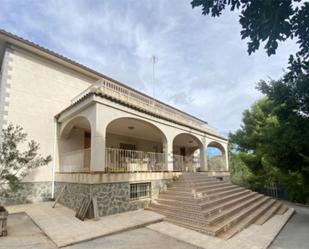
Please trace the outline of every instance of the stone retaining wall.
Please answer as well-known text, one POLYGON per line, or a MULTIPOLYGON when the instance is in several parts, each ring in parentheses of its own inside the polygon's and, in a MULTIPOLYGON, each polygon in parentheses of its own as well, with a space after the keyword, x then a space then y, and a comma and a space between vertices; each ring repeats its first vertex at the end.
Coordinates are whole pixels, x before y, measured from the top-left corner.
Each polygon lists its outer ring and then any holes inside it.
MULTIPOLYGON (((57 197, 61 190, 64 185, 68 185, 59 201, 62 204, 74 210, 77 210, 81 204, 83 197, 91 195, 97 198, 98 207, 100 216, 104 216, 136 209, 143 208, 150 202, 150 198, 138 200, 130 201, 130 182, 114 183, 91 184, 71 183, 59 182, 55 182, 55 197, 57 197)), ((147 182, 151 182, 151 195, 154 196, 158 194, 162 190, 166 189, 166 184, 172 180, 156 180, 147 182)))
POLYGON ((24 182, 20 184, 22 188, 17 191, 18 192, 10 193, 7 197, 3 196, 0 196, 0 202, 4 205, 14 205, 19 204, 30 203, 46 201, 50 200, 51 196, 52 184, 52 182, 24 182))

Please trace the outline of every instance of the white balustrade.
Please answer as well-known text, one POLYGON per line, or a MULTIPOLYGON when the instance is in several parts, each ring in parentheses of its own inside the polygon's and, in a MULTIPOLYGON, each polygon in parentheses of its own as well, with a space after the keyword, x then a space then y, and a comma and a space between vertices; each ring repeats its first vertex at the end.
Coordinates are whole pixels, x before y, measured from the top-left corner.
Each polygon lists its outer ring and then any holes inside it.
POLYGON ((60 156, 60 163, 61 171, 64 172, 88 172, 90 169, 90 162, 91 150, 89 149, 81 149, 83 150, 78 150, 67 152, 61 153, 60 156))
POLYGON ((210 127, 204 122, 188 114, 182 112, 172 107, 162 103, 152 98, 142 94, 129 88, 105 79, 102 79, 90 86, 70 101, 73 103, 77 101, 89 93, 93 92, 99 94, 103 94, 124 102, 134 106, 143 110, 172 120, 177 122, 181 124, 188 125, 191 127, 218 135, 218 134, 214 129, 210 127))
POLYGON ((116 173, 119 172, 144 172, 163 171, 167 171, 166 155, 163 153, 146 152, 142 151, 129 150, 110 148, 106 148, 106 153, 105 157, 106 159, 106 163, 105 168, 106 172, 116 173))

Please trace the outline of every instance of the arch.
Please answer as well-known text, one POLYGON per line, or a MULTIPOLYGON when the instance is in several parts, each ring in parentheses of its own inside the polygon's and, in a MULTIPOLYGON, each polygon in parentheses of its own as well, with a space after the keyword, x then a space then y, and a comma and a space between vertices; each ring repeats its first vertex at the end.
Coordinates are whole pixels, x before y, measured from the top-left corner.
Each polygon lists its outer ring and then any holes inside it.
POLYGON ((226 151, 223 145, 220 143, 216 141, 212 141, 208 143, 206 149, 207 156, 207 160, 208 170, 213 171, 223 171, 227 170, 226 153, 226 151))
POLYGON ((91 152, 91 124, 87 117, 81 116, 77 116, 62 125, 59 136, 59 151, 60 171, 65 172, 84 172, 90 170, 91 152))
POLYGON ((173 142, 173 166, 175 171, 195 171, 200 169, 201 164, 203 161, 203 145, 200 139, 194 135, 189 133, 181 133, 174 137, 173 142))
POLYGON ((221 151, 224 156, 225 152, 226 154, 224 146, 220 143, 215 141, 212 141, 208 143, 207 146, 207 147, 211 147, 216 148, 221 151))
POLYGON ((60 138, 64 138, 68 137, 69 134, 73 127, 77 125, 78 126, 83 127, 89 130, 91 130, 91 123, 87 117, 85 116, 80 115, 75 117, 74 117, 66 122, 62 124, 59 134, 60 133, 60 138))
POLYGON ((130 117, 122 117, 112 120, 106 127, 106 167, 108 171, 115 171, 115 167, 117 167, 117 171, 152 171, 167 170, 167 139, 162 130, 155 125, 142 119, 130 117))

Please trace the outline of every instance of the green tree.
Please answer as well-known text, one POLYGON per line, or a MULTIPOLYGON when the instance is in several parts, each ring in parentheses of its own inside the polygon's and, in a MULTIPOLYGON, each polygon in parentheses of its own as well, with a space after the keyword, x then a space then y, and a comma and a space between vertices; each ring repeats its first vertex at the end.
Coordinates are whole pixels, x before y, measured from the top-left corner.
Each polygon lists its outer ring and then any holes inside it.
POLYGON ((260 188, 267 184, 275 182, 281 185, 288 194, 291 200, 302 202, 309 202, 309 163, 308 159, 309 143, 309 123, 307 118, 303 113, 298 111, 296 102, 297 98, 291 92, 289 98, 287 94, 283 92, 287 89, 283 80, 278 81, 264 82, 259 83, 259 88, 268 96, 258 101, 252 106, 250 110, 246 110, 243 115, 243 124, 239 130, 230 134, 230 142, 236 146, 241 159, 252 172, 248 180, 249 184, 256 189, 260 188), (277 88, 282 90, 281 92, 277 88))
POLYGON ((291 74, 309 73, 309 31, 308 27, 309 19, 309 3, 301 0, 216 0, 193 0, 191 3, 192 8, 198 7, 202 7, 202 14, 218 18, 227 7, 232 11, 240 10, 239 21, 242 27, 241 34, 241 39, 248 39, 248 53, 250 54, 259 49, 261 43, 264 42, 265 44, 264 48, 269 56, 275 53, 278 47, 278 43, 290 39, 295 39, 300 48, 297 53, 289 58, 291 74))
POLYGON ((250 187, 249 181, 251 180, 252 176, 252 172, 242 160, 239 151, 235 148, 232 147, 236 145, 230 143, 229 146, 229 161, 230 179, 232 183, 242 186, 246 187, 250 187))
POLYGON ((29 172, 29 171, 38 167, 46 165, 52 160, 51 156, 43 157, 38 153, 39 148, 40 148, 38 143, 32 140, 28 142, 28 146, 23 145, 27 139, 27 135, 20 126, 13 126, 11 123, 7 128, 2 130, 1 142, 0 151, 0 195, 8 195, 12 191, 17 191, 21 186, 21 181, 29 172))

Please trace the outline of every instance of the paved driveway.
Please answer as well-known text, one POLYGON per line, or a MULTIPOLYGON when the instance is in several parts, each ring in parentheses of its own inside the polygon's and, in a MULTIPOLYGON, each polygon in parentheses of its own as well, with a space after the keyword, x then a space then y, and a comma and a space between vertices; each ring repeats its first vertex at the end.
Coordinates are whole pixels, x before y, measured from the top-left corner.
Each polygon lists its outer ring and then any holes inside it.
MULTIPOLYGON (((141 249, 167 249, 171 248, 188 249, 196 249, 197 247, 191 245, 177 240, 171 237, 147 228, 140 228, 121 233, 84 242, 67 247, 64 248, 69 249, 141 249)), ((0 238, 0 249, 56 249, 56 245, 41 231, 25 213, 11 214, 8 220, 8 228, 9 236, 0 238)), ((289 205, 296 209, 296 214, 292 217, 271 246, 270 249, 309 249, 309 208, 289 205)))
POLYGON ((52 208, 52 202, 40 202, 42 203, 26 204, 6 207, 10 213, 19 212, 24 211, 58 247, 63 247, 84 241, 86 241, 115 233, 148 225, 162 220, 164 216, 153 212, 145 210, 137 210, 101 217, 98 221, 85 219, 85 222, 75 218, 75 212, 68 208, 59 204, 54 208, 52 208))
POLYGON ((309 249, 309 208, 305 207, 297 206, 289 203, 287 204, 292 207, 297 211, 294 215, 285 226, 281 232, 277 237, 269 249, 309 249))
POLYGON ((197 247, 188 244, 183 242, 178 241, 170 237, 149 229, 147 228, 141 228, 139 229, 133 230, 110 236, 104 237, 89 241, 73 245, 65 248, 66 249, 177 249, 196 249, 197 247))
POLYGON ((34 224, 30 217, 23 213, 13 214, 9 215, 8 220, 8 236, 4 237, 0 237, 0 249, 55 249, 57 248, 55 244, 34 224))
MULTIPOLYGON (((171 248, 184 249, 195 249, 196 247, 190 245, 146 228, 142 228, 96 239, 73 245, 68 247, 63 247, 66 249, 123 249, 167 249, 171 248)), ((56 245, 38 228, 26 213, 17 213, 9 215, 8 220, 8 231, 9 235, 6 237, 0 237, 0 249, 57 249, 56 245)))

